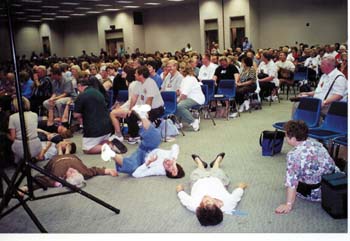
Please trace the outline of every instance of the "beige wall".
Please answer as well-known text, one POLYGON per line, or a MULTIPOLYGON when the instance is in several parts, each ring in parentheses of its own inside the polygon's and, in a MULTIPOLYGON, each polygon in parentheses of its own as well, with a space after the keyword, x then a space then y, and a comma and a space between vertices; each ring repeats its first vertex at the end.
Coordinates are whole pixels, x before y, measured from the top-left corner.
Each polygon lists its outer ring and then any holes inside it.
POLYGON ((130 52, 134 50, 133 38, 132 34, 133 34, 132 28, 133 20, 132 12, 116 12, 118 13, 113 13, 100 15, 97 19, 97 23, 98 41, 99 47, 102 48, 106 49, 106 47, 105 30, 109 30, 110 29, 110 25, 115 25, 116 29, 123 29, 123 35, 125 46, 124 46, 127 51, 130 52))
MULTIPOLYGON (((204 21, 208 19, 218 19, 219 48, 224 50, 224 38, 226 48, 230 47, 231 43, 230 34, 230 17, 245 16, 246 34, 253 44, 254 49, 264 47, 278 47, 282 45, 294 45, 301 42, 312 44, 321 44, 347 41, 347 0, 332 1, 322 0, 295 0, 291 1, 259 0, 224 0, 224 30, 222 15, 221 1, 215 0, 199 0, 198 3, 183 4, 177 7, 157 8, 144 10, 144 25, 134 25, 132 11, 120 12, 105 14, 83 18, 75 18, 74 21, 51 22, 39 25, 31 24, 16 25, 15 40, 18 55, 26 54, 29 58, 31 51, 42 52, 42 36, 50 36, 51 51, 59 56, 80 55, 84 48, 88 53, 93 52, 98 55, 100 48, 106 48, 105 31, 110 29, 110 25, 115 25, 117 29, 123 29, 125 46, 128 52, 132 52, 138 47, 141 51, 152 52, 157 50, 173 52, 184 47, 190 42, 194 50, 204 52, 205 45, 204 32, 204 21), (311 23, 309 27, 305 26, 307 22, 311 23)), ((5 60, 10 57, 10 53, 6 28, 0 28, 1 47, 4 54, 0 55, 0 60, 5 60)))
POLYGON ((86 50, 86 53, 89 54, 92 52, 98 54, 100 49, 98 45, 97 24, 96 17, 89 17, 91 18, 77 19, 71 22, 72 21, 66 21, 64 26, 64 52, 63 56, 78 56, 82 54, 82 50, 86 50))
POLYGON ((17 55, 21 55, 25 54, 29 59, 33 50, 34 51, 38 54, 43 51, 42 45, 42 41, 39 34, 39 30, 38 25, 32 24, 34 25, 26 24, 24 25, 23 25, 15 31, 14 30, 15 39, 15 43, 17 55))
POLYGON ((260 36, 259 44, 255 44, 255 48, 260 47, 277 47, 284 44, 291 45, 302 42, 312 44, 323 44, 328 43, 343 42, 347 41, 347 7, 346 0, 329 1, 319 0, 306 1, 302 0, 285 1, 265 0, 259 2, 259 10, 260 18, 259 22, 260 36), (310 22, 310 26, 306 27, 306 22, 310 22))
POLYGON ((200 51, 201 46, 199 18, 198 3, 194 4, 187 4, 180 6, 174 6, 170 8, 149 9, 144 13, 145 39, 144 37, 145 47, 147 52, 153 52, 157 50, 161 51, 168 51, 173 52, 186 47, 187 43, 190 43, 194 51, 200 51))
POLYGON ((222 14, 221 1, 211 0, 199 0, 199 14, 200 30, 201 52, 204 53, 205 51, 205 29, 204 31, 205 25, 205 20, 213 19, 217 19, 218 23, 218 39, 219 47, 222 51, 223 47, 223 30, 221 26, 222 26, 222 14))

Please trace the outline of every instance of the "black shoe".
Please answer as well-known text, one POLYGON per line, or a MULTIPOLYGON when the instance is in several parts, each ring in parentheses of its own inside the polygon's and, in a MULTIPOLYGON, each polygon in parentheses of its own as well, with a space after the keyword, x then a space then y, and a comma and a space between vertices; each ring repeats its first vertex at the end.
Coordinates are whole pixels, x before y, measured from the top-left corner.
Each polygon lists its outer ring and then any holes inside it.
POLYGON ((117 139, 116 138, 112 140, 113 147, 114 147, 116 148, 112 148, 119 154, 122 154, 127 152, 127 147, 121 142, 117 139))
POLYGON ((203 165, 205 169, 206 167, 207 169, 208 165, 206 162, 202 161, 200 157, 198 155, 194 154, 192 154, 192 157, 195 162, 197 161, 194 159, 198 158, 201 162, 203 165))
POLYGON ((225 154, 224 152, 220 153, 219 153, 215 159, 210 163, 210 167, 212 168, 213 167, 215 162, 220 155, 222 159, 224 158, 225 154))

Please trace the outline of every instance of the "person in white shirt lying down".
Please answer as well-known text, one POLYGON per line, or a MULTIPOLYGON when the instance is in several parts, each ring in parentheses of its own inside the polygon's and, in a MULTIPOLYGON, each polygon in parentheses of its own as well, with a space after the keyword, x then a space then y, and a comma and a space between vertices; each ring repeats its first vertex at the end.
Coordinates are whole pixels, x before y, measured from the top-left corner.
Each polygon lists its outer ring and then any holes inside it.
POLYGON ((177 170, 178 174, 176 176, 180 175, 182 177, 184 176, 184 172, 182 168, 179 168, 179 164, 176 163, 178 157, 179 151, 179 146, 176 144, 172 144, 171 150, 155 149, 148 154, 145 159, 145 163, 138 167, 132 174, 133 177, 139 178, 149 176, 166 176, 166 170, 170 170, 173 165, 177 165, 177 170))
POLYGON ((141 177, 157 175, 165 175, 169 178, 182 178, 185 174, 183 168, 176 162, 179 152, 179 146, 175 144, 172 146, 171 150, 163 150, 158 148, 161 141, 160 131, 154 127, 148 118, 148 113, 152 108, 148 105, 137 105, 133 107, 133 111, 138 115, 141 120, 143 128, 140 130, 141 142, 137 150, 128 157, 124 157, 123 155, 117 154, 112 150, 108 144, 104 144, 101 149, 101 159, 105 161, 111 161, 115 162, 117 172, 126 173, 135 177, 141 177))
POLYGON ((193 154, 192 157, 198 167, 192 172, 190 177, 191 183, 191 191, 188 195, 184 190, 184 186, 180 184, 176 186, 177 195, 180 200, 181 204, 191 211, 196 213, 198 220, 202 226, 216 225, 222 222, 223 218, 223 213, 228 214, 233 214, 237 205, 243 196, 244 190, 247 186, 245 183, 240 183, 237 188, 232 191, 232 193, 228 192, 227 188, 230 182, 229 178, 220 167, 222 161, 225 153, 219 153, 214 161, 210 163, 210 169, 206 169, 208 165, 206 162, 202 161, 198 155, 193 154))

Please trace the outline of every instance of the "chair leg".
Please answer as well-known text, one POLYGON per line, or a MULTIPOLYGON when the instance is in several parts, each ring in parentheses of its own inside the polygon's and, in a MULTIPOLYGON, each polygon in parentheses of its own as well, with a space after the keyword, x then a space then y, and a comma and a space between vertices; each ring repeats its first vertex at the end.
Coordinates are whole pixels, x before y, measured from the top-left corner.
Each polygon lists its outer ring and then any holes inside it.
POLYGON ((173 115, 176 123, 180 126, 180 132, 181 132, 184 137, 185 135, 185 134, 182 128, 182 126, 181 126, 179 121, 175 115, 173 115))

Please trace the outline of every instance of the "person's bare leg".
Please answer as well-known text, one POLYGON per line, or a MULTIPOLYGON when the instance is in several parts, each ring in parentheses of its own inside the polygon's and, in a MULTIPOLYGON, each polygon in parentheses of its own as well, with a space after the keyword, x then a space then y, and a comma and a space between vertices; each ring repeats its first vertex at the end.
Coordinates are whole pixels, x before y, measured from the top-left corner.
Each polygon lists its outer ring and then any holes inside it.
POLYGON ((197 155, 194 159, 197 164, 197 166, 198 168, 205 169, 205 168, 201 160, 197 155))
POLYGON ((223 159, 224 158, 220 155, 218 155, 215 160, 214 163, 213 167, 211 168, 220 168, 221 163, 223 159))
POLYGON ((115 133, 121 133, 120 127, 120 123, 118 118, 117 115, 116 110, 113 110, 110 114, 110 118, 112 122, 114 129, 115 133))

